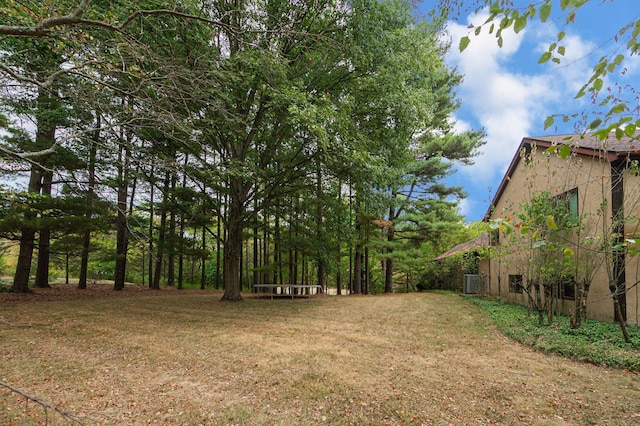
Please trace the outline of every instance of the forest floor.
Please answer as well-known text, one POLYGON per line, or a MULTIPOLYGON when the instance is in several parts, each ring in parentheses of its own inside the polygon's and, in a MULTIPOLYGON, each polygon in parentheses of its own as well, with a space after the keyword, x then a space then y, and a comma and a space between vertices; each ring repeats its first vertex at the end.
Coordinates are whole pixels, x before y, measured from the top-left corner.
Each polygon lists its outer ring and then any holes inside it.
MULTIPOLYGON (((110 285, 93 284, 83 291, 64 285, 26 295, 0 293, 0 381, 65 412, 84 425, 385 425, 477 425, 494 424, 533 425, 640 424, 640 375, 626 371, 609 369, 535 352, 502 336, 492 324, 485 313, 460 296, 428 293, 375 296, 317 296, 292 300, 256 298, 247 294, 243 303, 219 302, 221 292, 166 289, 155 291, 128 285, 123 292, 113 292, 110 285)), ((61 415, 45 411, 40 404, 0 385, 0 424, 65 424, 61 415)))

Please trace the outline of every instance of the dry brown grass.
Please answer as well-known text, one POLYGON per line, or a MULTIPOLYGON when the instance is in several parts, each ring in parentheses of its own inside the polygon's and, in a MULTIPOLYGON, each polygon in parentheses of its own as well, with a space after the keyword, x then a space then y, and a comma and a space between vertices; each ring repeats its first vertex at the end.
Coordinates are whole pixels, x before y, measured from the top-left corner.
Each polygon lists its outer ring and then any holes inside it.
MULTIPOLYGON (((0 295, 0 349, 0 380, 58 407, 77 414, 85 424, 278 425, 412 424, 437 425, 500 424, 565 425, 605 424, 617 425, 640 424, 640 377, 635 373, 600 368, 534 352, 500 336, 483 312, 456 295, 418 294, 384 296, 314 297, 310 299, 255 299, 248 295, 242 303, 219 302, 220 293, 211 291, 141 290, 132 287, 119 294, 92 288, 77 298, 73 289, 41 291, 35 296, 0 295)), ((14 393, 0 389, 0 424, 24 424, 25 401, 14 393)), ((33 402, 28 409, 30 417, 39 414, 33 402)), ((42 416, 25 424, 43 423, 42 416)))

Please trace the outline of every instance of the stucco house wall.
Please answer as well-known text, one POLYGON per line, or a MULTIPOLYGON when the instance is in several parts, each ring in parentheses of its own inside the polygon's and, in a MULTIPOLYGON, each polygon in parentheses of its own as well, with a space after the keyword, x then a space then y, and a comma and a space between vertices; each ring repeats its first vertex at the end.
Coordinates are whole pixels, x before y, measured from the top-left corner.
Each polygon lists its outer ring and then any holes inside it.
MULTIPOLYGON (((632 172, 634 153, 632 141, 616 141, 613 150, 603 149, 600 141, 592 139, 585 140, 574 137, 553 136, 540 138, 524 138, 494 198, 492 206, 485 217, 487 221, 502 219, 518 226, 521 208, 535 194, 545 190, 552 196, 565 196, 570 191, 577 192, 577 209, 584 225, 579 234, 566 244, 574 250, 574 256, 579 260, 576 275, 582 276, 589 271, 593 278, 588 297, 587 318, 608 321, 614 321, 613 301, 610 296, 609 279, 612 274, 612 257, 601 253, 595 255, 595 248, 600 246, 599 239, 612 234, 612 217, 624 213, 624 239, 640 238, 640 173, 632 172), (555 150, 562 145, 571 146, 572 154, 563 159, 555 150)), ((517 227, 516 232, 508 235, 504 232, 494 233, 491 243, 497 255, 480 262, 480 274, 485 277, 489 293, 504 300, 527 304, 527 294, 510 291, 509 276, 527 276, 531 250, 530 241, 518 234, 517 227)), ((624 264, 624 283, 627 288, 625 301, 627 322, 633 325, 639 324, 640 316, 638 300, 640 296, 636 283, 640 278, 640 264, 638 256, 626 256, 624 264)), ((559 297, 558 307, 565 315, 575 310, 575 299, 559 297)))

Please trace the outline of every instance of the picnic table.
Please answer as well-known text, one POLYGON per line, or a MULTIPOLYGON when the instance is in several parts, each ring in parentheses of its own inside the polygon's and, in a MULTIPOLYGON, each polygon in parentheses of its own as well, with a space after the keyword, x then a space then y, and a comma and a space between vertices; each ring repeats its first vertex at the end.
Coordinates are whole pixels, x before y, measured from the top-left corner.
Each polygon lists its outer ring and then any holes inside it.
POLYGON ((313 294, 320 294, 324 292, 322 285, 296 284, 253 284, 253 293, 265 293, 271 290, 270 295, 272 300, 274 295, 290 295, 292 299, 297 295, 304 295, 302 291, 308 289, 307 294, 309 298, 313 294))

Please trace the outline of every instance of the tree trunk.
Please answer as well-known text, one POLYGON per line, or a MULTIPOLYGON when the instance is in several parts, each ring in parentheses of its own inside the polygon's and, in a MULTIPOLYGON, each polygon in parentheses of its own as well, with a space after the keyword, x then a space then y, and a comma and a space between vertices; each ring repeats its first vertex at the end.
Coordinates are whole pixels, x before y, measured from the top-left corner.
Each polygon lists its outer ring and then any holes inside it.
POLYGON ((618 296, 614 296, 615 315, 617 319, 620 326, 623 337, 626 343, 632 343, 627 329, 626 320, 624 319, 624 315, 622 311, 620 302, 618 296))
POLYGON ((358 246, 355 251, 353 266, 353 294, 362 294, 362 262, 363 254, 359 251, 360 249, 358 246))
POLYGON ((202 252, 201 261, 201 267, 200 288, 202 290, 204 290, 206 286, 206 230, 206 226, 203 222, 201 229, 201 248, 202 252))
POLYGON ((279 261, 279 248, 278 244, 279 232, 279 223, 278 225, 279 217, 277 210, 274 216, 274 230, 272 239, 273 243, 273 250, 272 273, 272 284, 277 284, 278 280, 279 272, 281 276, 279 261))
POLYGON ((82 250, 80 264, 80 268, 78 284, 78 289, 87 289, 88 265, 88 260, 90 248, 90 240, 91 234, 90 223, 92 216, 92 210, 94 198, 96 181, 95 176, 95 170, 97 151, 100 136, 101 116, 98 114, 96 118, 96 129, 92 140, 90 140, 90 148, 88 166, 88 189, 86 197, 88 208, 86 215, 87 221, 87 227, 83 230, 82 237, 82 250))
POLYGON ((391 255, 393 250, 392 245, 394 241, 395 235, 395 229, 392 223, 387 230, 387 240, 390 246, 387 249, 388 256, 385 261, 385 282, 384 293, 393 293, 393 272, 394 264, 393 259, 391 255))
POLYGON ((360 216, 360 204, 356 194, 355 208, 356 220, 355 227, 356 241, 353 270, 353 294, 362 294, 362 269, 363 253, 361 229, 360 216))
MULTIPOLYGON (((37 217, 36 213, 28 212, 24 214, 24 226, 21 232, 19 252, 13 284, 9 290, 13 292, 29 292, 29 283, 32 259, 35 240, 36 229, 33 223, 37 217)), ((51 97, 50 92, 40 90, 38 94, 36 119, 37 121, 37 128, 35 141, 36 146, 44 148, 49 147, 55 142, 56 122, 45 116, 54 108, 54 98, 51 97)), ((44 174, 51 172, 46 172, 39 166, 34 164, 31 168, 28 190, 29 194, 39 194, 41 189, 42 181, 44 174)), ((46 158, 39 158, 42 164, 46 163, 46 158)))
MULTIPOLYGON (((175 284, 175 263, 176 241, 176 219, 175 208, 170 208, 169 229, 169 235, 168 237, 169 247, 167 259, 167 286, 173 287, 175 284)), ((176 183, 176 177, 175 173, 172 173, 171 178, 171 194, 175 193, 176 183)), ((173 197, 170 194, 170 199, 173 197)))
MULTIPOLYGON (((9 291, 18 293, 29 292, 29 285, 31 266, 35 241, 36 230, 32 222, 36 219, 36 215, 30 211, 24 214, 24 224, 21 232, 19 252, 16 267, 13 284, 9 291)), ((39 168, 34 166, 31 170, 28 188, 28 192, 34 194, 39 193, 42 174, 39 168)))
POLYGON ((324 248, 323 211, 323 207, 322 203, 323 199, 322 176, 322 172, 319 159, 316 170, 316 223, 317 252, 317 284, 324 288, 325 280, 325 252, 324 248))
POLYGON ((289 283, 294 283, 294 255, 293 244, 290 244, 293 240, 294 213, 293 200, 292 198, 289 213, 289 218, 288 223, 289 221, 288 234, 288 239, 290 243, 288 248, 288 279, 289 283))
MULTIPOLYGON (((223 267, 224 283, 224 292, 222 300, 231 301, 238 301, 242 300, 240 274, 241 267, 240 263, 242 254, 243 224, 243 202, 237 190, 231 190, 230 204, 228 215, 228 232, 224 246, 224 263, 223 267)), ((236 180, 232 179, 232 186, 239 186, 241 183, 236 180)))
POLYGON ((269 270, 270 266, 270 249, 269 251, 270 238, 268 228, 268 222, 269 220, 268 213, 265 212, 264 216, 263 235, 263 262, 262 283, 273 284, 272 280, 271 282, 272 277, 269 270))
MULTIPOLYGON (((370 294, 370 282, 369 259, 369 247, 365 246, 364 250, 363 273, 364 273, 363 292, 365 294, 370 294)), ((368 242, 368 238, 367 236, 367 240, 368 242)))
POLYGON ((255 223, 253 229, 253 251, 252 255, 253 260, 252 279, 252 287, 259 284, 260 278, 260 274, 259 269, 260 265, 259 252, 259 237, 258 222, 256 217, 255 223))
POLYGON ((555 283, 549 282, 544 285, 545 297, 545 308, 547 319, 547 325, 550 326, 553 321, 553 311, 554 291, 555 283))
POLYGON ((626 342, 630 344, 631 340, 627 329, 626 320, 620 298, 620 288, 617 280, 610 280, 609 284, 609 288, 611 292, 613 300, 614 306, 614 317, 619 325, 624 338, 626 342))
POLYGON ((161 206, 160 217, 160 224, 158 232, 157 250, 155 258, 155 268, 153 280, 151 287, 153 289, 160 289, 160 282, 162 274, 162 268, 164 253, 164 249, 166 242, 166 233, 167 211, 167 201, 166 199, 168 191, 170 176, 168 170, 165 175, 164 188, 163 192, 164 194, 161 206))
MULTIPOLYGON (((221 242, 223 241, 223 237, 221 234, 221 227, 222 219, 220 209, 218 209, 217 225, 216 246, 216 269, 215 288, 216 290, 220 288, 221 278, 221 273, 220 275, 221 267, 221 242)), ((218 206, 221 206, 221 196, 222 195, 218 194, 218 206)))
POLYGON ((153 252, 154 248, 153 238, 154 230, 154 206, 155 184, 153 174, 151 171, 150 183, 150 196, 149 207, 148 242, 148 251, 149 255, 148 266, 148 284, 151 289, 153 282, 154 260, 153 252))
MULTIPOLYGON (((178 244, 179 248, 178 265, 178 280, 177 289, 183 289, 184 262, 184 253, 185 249, 184 242, 185 218, 185 213, 183 210, 180 215, 179 222, 179 229, 178 244)), ((186 172, 183 172, 182 181, 182 188, 186 188, 186 172)), ((187 154, 184 161, 184 170, 187 167, 189 159, 189 155, 187 154)))
POLYGON ((184 213, 180 218, 179 232, 180 236, 178 263, 178 268, 177 289, 183 289, 184 264, 184 244, 183 240, 184 230, 184 213))
POLYGON ((117 215, 116 220, 116 254, 114 280, 114 290, 123 290, 125 285, 126 267, 128 246, 127 211, 128 183, 128 178, 129 156, 128 150, 122 143, 119 148, 118 163, 117 215))
MULTIPOLYGON (((36 288, 50 288, 49 279, 50 249, 51 230, 49 225, 41 226, 39 233, 38 258, 34 286, 36 288)), ((41 190, 41 194, 47 197, 51 197, 53 175, 52 171, 48 170, 43 173, 41 190)))
POLYGON ((342 293, 342 284, 341 263, 341 244, 338 244, 337 249, 337 262, 336 283, 336 291, 337 295, 341 295, 342 293))
POLYGON ((533 286, 535 293, 535 303, 536 309, 538 313, 538 322, 540 326, 544 325, 544 309, 542 303, 542 293, 540 281, 536 281, 533 286))

